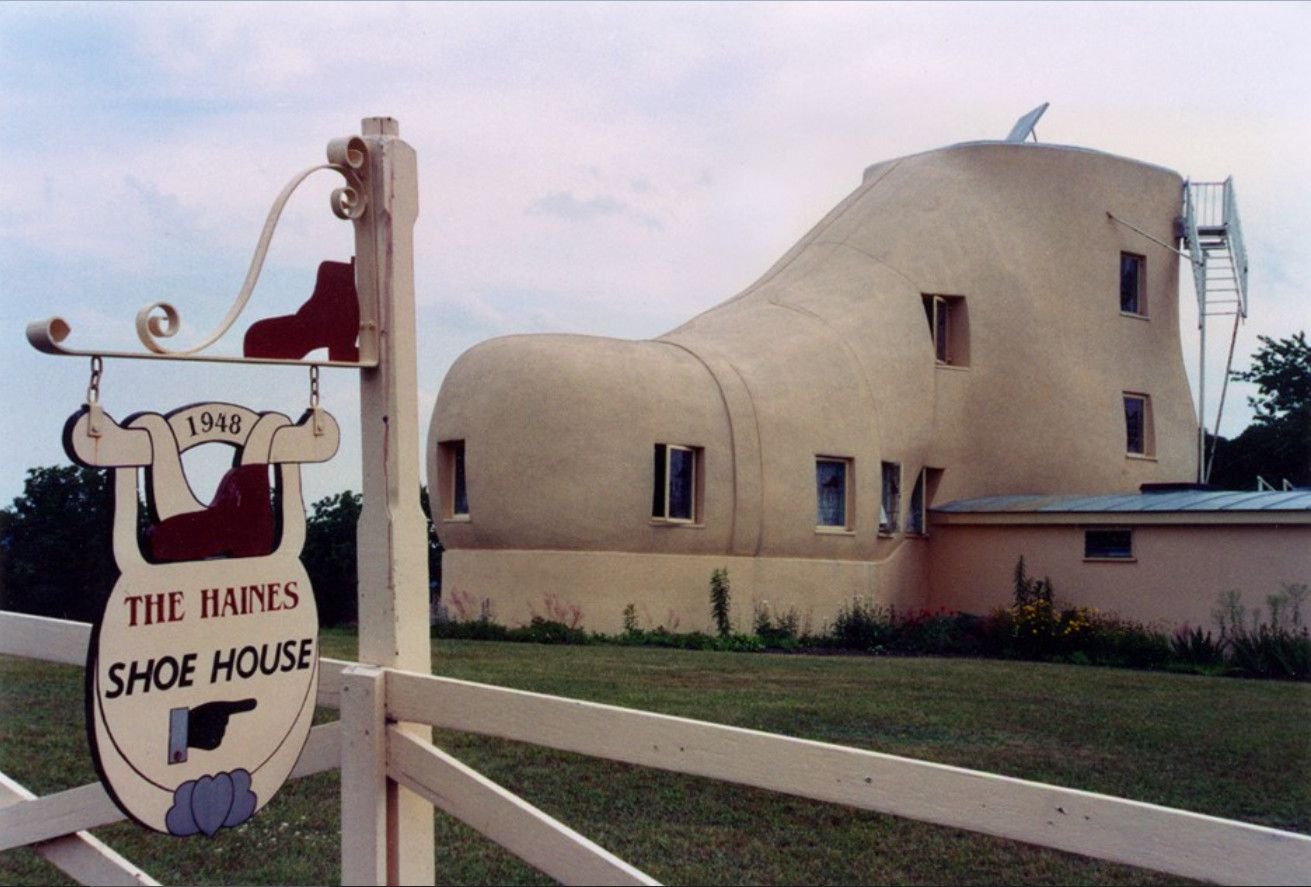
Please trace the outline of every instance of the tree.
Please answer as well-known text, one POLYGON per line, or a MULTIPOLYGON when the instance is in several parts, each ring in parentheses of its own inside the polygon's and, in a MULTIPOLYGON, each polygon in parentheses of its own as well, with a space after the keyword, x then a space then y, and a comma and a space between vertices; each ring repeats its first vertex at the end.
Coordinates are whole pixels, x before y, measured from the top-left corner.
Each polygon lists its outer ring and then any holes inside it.
MULTIPOLYGON (((314 589, 321 625, 337 625, 355 622, 357 617, 357 526, 362 507, 362 495, 349 490, 315 502, 307 518, 306 537, 302 558, 314 589)), ((433 530, 427 488, 420 489, 421 506, 428 519, 428 546, 429 592, 440 587, 440 575, 442 548, 433 530)))
POLYGON ((1311 486, 1311 348, 1303 331, 1288 338, 1276 340, 1265 336, 1258 337, 1263 346, 1252 356, 1252 366, 1246 370, 1232 372, 1231 378, 1257 384, 1259 393, 1248 400, 1256 411, 1253 423, 1234 440, 1218 439, 1211 481, 1214 485, 1229 489, 1255 489, 1259 476, 1275 484, 1286 479, 1296 486, 1311 486))
POLYGON ((1273 426, 1299 414, 1305 419, 1311 409, 1311 345, 1307 341, 1305 331, 1300 331, 1287 339, 1276 340, 1266 336, 1257 336, 1263 345, 1252 357, 1253 365, 1249 370, 1231 372, 1232 379, 1258 384, 1258 395, 1247 400, 1256 411, 1255 423, 1273 426))
POLYGON ((301 557, 312 584, 321 624, 327 626, 355 622, 357 614, 357 558, 356 531, 362 504, 362 495, 347 490, 315 502, 307 518, 305 543, 301 557))
POLYGON ((66 465, 28 469, 23 492, 2 514, 3 583, 0 587, 0 608, 79 621, 91 621, 98 618, 118 576, 112 549, 113 498, 109 471, 66 465))

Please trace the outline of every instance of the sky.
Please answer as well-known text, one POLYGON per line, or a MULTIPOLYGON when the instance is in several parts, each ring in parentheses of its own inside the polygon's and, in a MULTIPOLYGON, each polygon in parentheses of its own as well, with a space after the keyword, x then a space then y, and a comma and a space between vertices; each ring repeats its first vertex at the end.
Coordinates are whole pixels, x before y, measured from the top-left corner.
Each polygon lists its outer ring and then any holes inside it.
MULTIPOLYGON (((357 133, 363 116, 393 116, 418 156, 421 213, 415 232, 421 434, 446 371, 462 351, 494 335, 570 331, 638 339, 656 337, 745 288, 852 189, 870 163, 965 141, 1003 138, 1020 115, 1043 102, 1052 103, 1036 130, 1039 141, 1093 148, 1161 165, 1197 180, 1235 179, 1251 265, 1249 318, 1236 339, 1236 366, 1243 367, 1263 336, 1284 337, 1311 324, 1311 53, 1311 4, 1187 4, 464 3, 0 4, 0 107, 5 119, 0 227, 0 397, 8 431, 0 438, 0 504, 20 494, 28 467, 65 463, 61 427, 86 398, 87 360, 39 354, 23 338, 26 323, 58 314, 71 324, 69 347, 137 350, 133 317, 148 302, 169 301, 182 316, 179 347, 200 340, 231 307, 273 198, 295 173, 322 160, 329 139, 357 133)), ((298 416, 309 397, 305 370, 109 360, 101 387, 101 403, 114 416, 214 399, 298 416)), ((350 258, 353 232, 327 210, 333 178, 322 173, 303 185, 288 205, 248 311, 214 352, 238 354, 242 329, 253 319, 292 312, 309 296, 319 261, 350 258)), ((341 421, 343 443, 335 460, 304 470, 306 501, 360 486, 357 382, 351 370, 324 370, 322 404, 341 421)), ((1228 341, 1226 318, 1209 326, 1208 425, 1212 424, 1228 341)), ((1181 270, 1181 334, 1185 359, 1196 390, 1196 308, 1187 268, 1181 270)), ((1232 384, 1221 432, 1232 437, 1249 423, 1251 385, 1232 384)), ((222 471, 212 452, 187 463, 199 496, 207 498, 222 471)))

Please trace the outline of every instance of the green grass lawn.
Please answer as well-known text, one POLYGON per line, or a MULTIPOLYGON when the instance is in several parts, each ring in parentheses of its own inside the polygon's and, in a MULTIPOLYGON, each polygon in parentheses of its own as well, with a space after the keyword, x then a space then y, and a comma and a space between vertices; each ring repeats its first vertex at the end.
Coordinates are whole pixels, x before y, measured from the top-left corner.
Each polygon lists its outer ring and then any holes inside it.
MULTIPOLYGON (((750 655, 643 648, 436 641, 432 665, 438 674, 755 728, 1064 785, 1311 833, 1311 686, 1045 664, 969 660, 750 655)), ((1167 877, 937 826, 482 737, 437 731, 437 744, 635 865, 667 883, 1168 883, 1167 877)), ((290 783, 251 823, 211 838, 172 839, 122 823, 95 834, 164 883, 330 883, 338 880, 338 781, 334 773, 290 783)), ((82 730, 81 669, 0 657, 0 769, 40 795, 95 779, 82 730)), ((435 820, 440 883, 545 883, 545 879, 469 830, 439 813, 435 820)), ((61 883, 61 874, 27 850, 0 853, 0 883, 61 883)), ((328 631, 323 638, 324 655, 353 659, 354 636, 328 631)))

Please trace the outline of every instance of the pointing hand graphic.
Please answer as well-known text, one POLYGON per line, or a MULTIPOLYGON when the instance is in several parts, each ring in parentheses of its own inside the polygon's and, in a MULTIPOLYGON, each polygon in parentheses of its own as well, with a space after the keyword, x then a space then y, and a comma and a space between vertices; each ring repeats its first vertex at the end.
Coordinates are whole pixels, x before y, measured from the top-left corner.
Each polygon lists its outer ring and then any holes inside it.
POLYGON ((212 750, 218 747, 223 741, 230 717, 235 714, 250 711, 256 708, 257 702, 253 697, 237 701, 217 701, 206 703, 190 709, 187 746, 204 750, 212 750))

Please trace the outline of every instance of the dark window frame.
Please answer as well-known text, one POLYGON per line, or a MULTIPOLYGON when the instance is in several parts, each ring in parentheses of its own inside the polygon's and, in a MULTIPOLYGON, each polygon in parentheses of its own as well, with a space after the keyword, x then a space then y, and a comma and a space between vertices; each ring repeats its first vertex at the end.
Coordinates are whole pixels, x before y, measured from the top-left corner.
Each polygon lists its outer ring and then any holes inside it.
POLYGON ((1084 529, 1084 560, 1116 560, 1123 561, 1136 560, 1133 549, 1133 529, 1128 527, 1099 527, 1084 529))
POLYGON ((1146 289, 1146 256, 1127 252, 1120 252, 1120 309, 1121 313, 1138 317, 1148 317, 1148 303, 1146 289))

